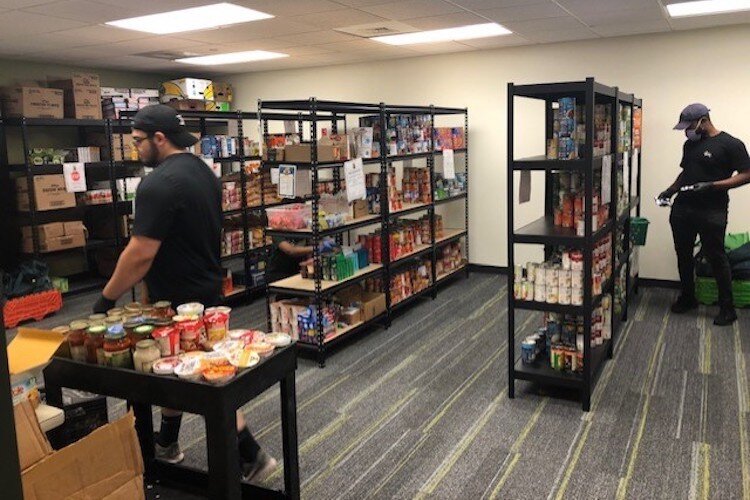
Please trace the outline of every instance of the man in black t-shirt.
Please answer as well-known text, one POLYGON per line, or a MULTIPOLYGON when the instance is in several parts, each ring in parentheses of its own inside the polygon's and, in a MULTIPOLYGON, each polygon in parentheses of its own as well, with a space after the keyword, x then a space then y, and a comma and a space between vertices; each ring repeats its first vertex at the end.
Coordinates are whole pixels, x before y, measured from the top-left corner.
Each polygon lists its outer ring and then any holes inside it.
MULTIPOLYGON (((220 237, 222 224, 221 183, 203 161, 184 149, 198 142, 187 130, 183 118, 171 107, 164 105, 151 105, 139 111, 134 118, 133 141, 142 163, 155 169, 140 184, 136 192, 135 217, 131 239, 119 259, 115 270, 94 308, 94 312, 104 312, 115 305, 116 300, 139 282, 145 280, 149 301, 168 300, 175 306, 187 302, 198 301, 207 306, 219 305, 223 271, 220 264, 220 237)), ((276 466, 275 460, 262 451, 248 430, 242 414, 237 412, 238 439, 244 479, 258 481, 276 466)), ((174 463, 184 459, 178 441, 182 413, 174 410, 162 409, 162 425, 156 440, 156 453, 158 458, 174 463)))
POLYGON ((710 119, 709 110, 705 105, 696 103, 688 106, 682 111, 679 122, 673 129, 684 130, 688 140, 684 143, 682 160, 680 165, 683 170, 671 186, 659 195, 660 200, 668 200, 679 192, 672 208, 670 218, 681 284, 681 295, 671 308, 672 312, 680 314, 697 307, 694 278, 694 250, 696 235, 700 236, 702 251, 711 264, 718 287, 720 311, 714 321, 715 325, 723 326, 732 324, 737 318, 733 305, 731 271, 724 247, 725 232, 727 223, 729 197, 727 191, 750 182, 750 159, 742 141, 715 128, 710 119))

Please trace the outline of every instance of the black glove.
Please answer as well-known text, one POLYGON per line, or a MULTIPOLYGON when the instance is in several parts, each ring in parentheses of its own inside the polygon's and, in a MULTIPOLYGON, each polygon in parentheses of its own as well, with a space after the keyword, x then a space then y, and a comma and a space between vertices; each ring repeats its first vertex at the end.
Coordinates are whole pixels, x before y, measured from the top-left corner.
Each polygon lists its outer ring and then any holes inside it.
POLYGON ((111 300, 106 298, 102 294, 94 305, 93 308, 93 313, 98 314, 104 313, 116 306, 116 301, 111 300))
POLYGON ((664 191, 660 194, 658 195, 658 199, 662 199, 669 200, 676 194, 676 190, 672 189, 673 188, 668 188, 668 189, 664 191))

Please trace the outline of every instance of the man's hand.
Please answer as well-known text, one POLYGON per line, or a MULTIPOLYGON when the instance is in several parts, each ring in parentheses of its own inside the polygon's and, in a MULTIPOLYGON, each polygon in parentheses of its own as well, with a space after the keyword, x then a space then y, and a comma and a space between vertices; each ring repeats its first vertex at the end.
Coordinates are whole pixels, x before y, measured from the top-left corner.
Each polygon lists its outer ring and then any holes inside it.
POLYGON ((672 188, 671 187, 669 188, 658 195, 657 199, 670 200, 676 193, 676 191, 672 188))
POLYGON ((93 313, 98 314, 106 313, 109 310, 116 306, 116 301, 108 299, 102 294, 94 305, 93 308, 93 313))

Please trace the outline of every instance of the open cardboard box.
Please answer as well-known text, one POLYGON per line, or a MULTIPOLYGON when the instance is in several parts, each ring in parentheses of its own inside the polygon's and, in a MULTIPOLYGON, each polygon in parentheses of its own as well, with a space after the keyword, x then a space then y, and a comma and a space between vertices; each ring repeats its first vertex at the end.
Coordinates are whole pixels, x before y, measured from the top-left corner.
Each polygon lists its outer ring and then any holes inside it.
POLYGON ((14 408, 19 455, 22 471, 21 475, 23 495, 26 500, 56 500, 62 498, 89 498, 116 500, 144 499, 143 474, 143 464, 140 447, 134 427, 135 420, 132 411, 118 421, 99 428, 83 439, 55 452, 41 429, 34 411, 29 402, 23 402, 14 408))

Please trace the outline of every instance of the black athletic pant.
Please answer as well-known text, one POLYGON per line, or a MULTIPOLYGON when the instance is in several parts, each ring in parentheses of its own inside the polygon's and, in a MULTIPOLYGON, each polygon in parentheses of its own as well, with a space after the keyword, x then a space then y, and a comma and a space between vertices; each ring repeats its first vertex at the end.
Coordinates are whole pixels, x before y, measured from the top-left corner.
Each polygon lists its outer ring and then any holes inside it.
POLYGON ((724 247, 725 233, 727 222, 727 211, 723 209, 703 209, 675 204, 671 211, 670 220, 677 257, 682 293, 685 298, 694 297, 695 293, 694 264, 694 249, 696 237, 699 234, 703 253, 711 265, 718 286, 719 296, 719 305, 723 307, 732 307, 733 303, 732 292, 731 269, 724 247))

